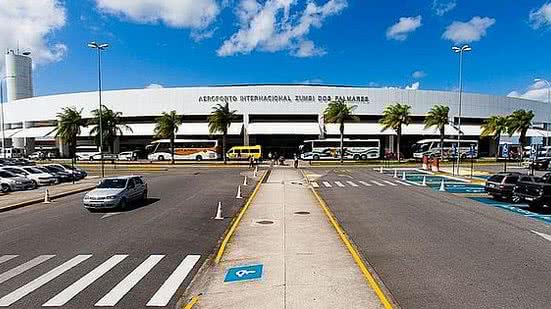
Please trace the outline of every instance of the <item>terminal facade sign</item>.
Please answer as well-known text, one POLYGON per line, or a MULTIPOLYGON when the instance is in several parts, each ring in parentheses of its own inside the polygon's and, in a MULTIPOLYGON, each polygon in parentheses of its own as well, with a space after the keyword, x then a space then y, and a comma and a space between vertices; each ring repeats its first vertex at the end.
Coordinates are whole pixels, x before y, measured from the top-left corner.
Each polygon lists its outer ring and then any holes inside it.
POLYGON ((206 95, 198 97, 198 102, 201 103, 273 103, 327 103, 331 101, 344 101, 348 103, 359 104, 369 104, 370 102, 369 97, 364 95, 289 95, 206 95))

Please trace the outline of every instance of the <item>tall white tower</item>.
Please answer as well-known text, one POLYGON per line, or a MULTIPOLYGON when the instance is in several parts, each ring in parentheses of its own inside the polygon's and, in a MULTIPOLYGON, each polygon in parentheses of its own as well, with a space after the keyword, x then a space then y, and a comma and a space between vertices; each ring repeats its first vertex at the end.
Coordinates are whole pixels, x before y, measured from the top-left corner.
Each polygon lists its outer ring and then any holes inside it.
POLYGON ((5 56, 6 71, 7 101, 11 101, 33 97, 32 68, 32 59, 29 57, 30 53, 25 53, 21 54, 13 50, 9 50, 5 56))

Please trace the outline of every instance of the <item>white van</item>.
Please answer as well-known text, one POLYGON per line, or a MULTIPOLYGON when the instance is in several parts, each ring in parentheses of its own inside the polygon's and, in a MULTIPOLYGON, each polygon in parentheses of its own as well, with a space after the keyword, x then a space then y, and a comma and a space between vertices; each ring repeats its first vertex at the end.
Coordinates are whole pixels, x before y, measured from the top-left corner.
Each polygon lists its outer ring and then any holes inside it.
POLYGON ((94 155, 99 155, 101 154, 98 147, 96 146, 77 146, 76 149, 75 155, 77 160, 87 160, 85 161, 93 160, 94 155))

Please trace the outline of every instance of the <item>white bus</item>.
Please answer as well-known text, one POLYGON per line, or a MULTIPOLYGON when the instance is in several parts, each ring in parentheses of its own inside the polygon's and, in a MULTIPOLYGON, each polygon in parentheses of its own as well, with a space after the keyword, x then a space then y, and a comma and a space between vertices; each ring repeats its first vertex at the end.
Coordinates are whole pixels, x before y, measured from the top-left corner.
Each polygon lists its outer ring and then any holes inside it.
MULTIPOLYGON (((434 156, 439 156, 441 147, 440 144, 440 139, 424 139, 419 141, 412 146, 413 157, 417 159, 422 159, 425 154, 429 157, 434 156)), ((474 158, 478 157, 478 140, 461 140, 459 152, 462 158, 466 158, 470 157, 469 154, 471 145, 475 145, 475 153, 474 158)), ((444 158, 449 158, 452 154, 452 149, 453 145, 457 146, 457 139, 444 139, 444 143, 443 148, 444 158)))
MULTIPOLYGON (((205 160, 215 160, 220 158, 217 140, 192 140, 176 139, 174 142, 174 146, 175 160, 194 160, 198 161, 205 160)), ((170 139, 159 140, 153 141, 150 145, 146 146, 146 150, 148 153, 148 160, 155 161, 159 161, 170 160, 171 158, 170 139)))
POLYGON ((94 156, 100 154, 99 148, 96 146, 76 146, 75 156, 77 160, 93 160, 94 156))
MULTIPOLYGON (((306 140, 303 145, 300 146, 301 159, 306 160, 335 159, 340 159, 340 139, 324 139, 322 140, 306 140)), ((364 140, 360 139, 344 139, 344 159, 361 160, 376 159, 380 158, 380 140, 376 139, 368 139, 364 140)))

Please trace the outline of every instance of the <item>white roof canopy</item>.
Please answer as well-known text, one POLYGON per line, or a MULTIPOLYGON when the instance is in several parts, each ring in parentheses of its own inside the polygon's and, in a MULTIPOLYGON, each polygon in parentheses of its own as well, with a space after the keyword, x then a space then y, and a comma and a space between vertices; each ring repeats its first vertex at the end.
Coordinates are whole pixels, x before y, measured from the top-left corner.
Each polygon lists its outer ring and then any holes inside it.
MULTIPOLYGON (((193 136, 195 135, 200 136, 217 135, 221 135, 222 133, 209 134, 208 123, 182 123, 179 128, 177 135, 188 136, 193 136)), ((154 123, 144 123, 140 124, 127 124, 132 130, 128 130, 121 128, 123 132, 123 136, 151 136, 155 135, 154 131, 156 124, 154 123)), ((243 127, 243 123, 232 123, 228 130, 228 135, 240 135, 243 127)), ((90 132, 94 126, 89 126, 81 128, 81 136, 91 136, 90 132)))
MULTIPOLYGON (((22 138, 26 137, 31 138, 55 138, 55 134, 56 128, 57 127, 51 126, 47 127, 36 127, 21 129, 17 129, 19 130, 10 137, 14 138, 22 138)), ((8 136, 7 133, 6 136, 8 136)))
POLYGON ((250 135, 273 135, 271 134, 280 135, 320 135, 320 128, 318 123, 285 122, 260 122, 256 123, 251 123, 248 125, 247 132, 250 135))

